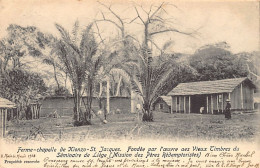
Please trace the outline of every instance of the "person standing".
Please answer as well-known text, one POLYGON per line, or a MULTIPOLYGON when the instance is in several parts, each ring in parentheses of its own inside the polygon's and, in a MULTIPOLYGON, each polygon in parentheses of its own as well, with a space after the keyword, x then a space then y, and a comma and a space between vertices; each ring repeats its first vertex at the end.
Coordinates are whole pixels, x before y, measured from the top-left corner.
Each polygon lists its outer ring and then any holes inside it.
POLYGON ((226 101, 227 103, 225 109, 225 118, 227 119, 231 119, 231 106, 230 101, 228 98, 226 101))
POLYGON ((138 122, 140 119, 139 114, 141 113, 142 109, 141 108, 141 104, 137 103, 139 104, 136 105, 137 117, 138 122))

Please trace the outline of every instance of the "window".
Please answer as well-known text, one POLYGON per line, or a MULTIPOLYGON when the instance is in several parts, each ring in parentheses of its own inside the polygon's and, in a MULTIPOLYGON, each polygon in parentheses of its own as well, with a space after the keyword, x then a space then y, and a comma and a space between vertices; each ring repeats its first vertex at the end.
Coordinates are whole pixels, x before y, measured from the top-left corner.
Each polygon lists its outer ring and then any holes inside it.
POLYGON ((163 104, 159 104, 159 109, 163 109, 163 104))
POLYGON ((177 98, 177 104, 179 104, 179 97, 175 97, 177 98))

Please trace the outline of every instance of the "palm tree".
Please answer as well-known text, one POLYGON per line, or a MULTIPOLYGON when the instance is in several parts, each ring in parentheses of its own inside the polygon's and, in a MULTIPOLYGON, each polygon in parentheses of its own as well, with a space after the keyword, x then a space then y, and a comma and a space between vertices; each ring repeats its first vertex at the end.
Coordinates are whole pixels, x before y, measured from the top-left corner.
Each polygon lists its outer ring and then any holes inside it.
MULTIPOLYGON (((61 35, 61 40, 59 40, 55 47, 55 51, 58 56, 60 60, 64 65, 65 69, 64 71, 68 74, 71 80, 74 98, 75 107, 74 108, 74 115, 75 121, 80 122, 79 124, 91 124, 91 112, 95 113, 92 108, 92 101, 94 94, 95 85, 103 81, 100 79, 106 79, 107 83, 107 94, 111 93, 109 85, 110 81, 110 74, 116 71, 120 74, 123 73, 115 68, 115 66, 118 62, 115 58, 118 55, 110 51, 110 46, 106 45, 102 45, 102 47, 98 47, 102 44, 102 41, 98 44, 95 39, 94 34, 92 31, 92 24, 88 25, 86 29, 85 29, 82 34, 79 41, 78 35, 78 24, 76 21, 73 31, 72 36, 60 25, 56 24, 56 26, 59 31, 61 35), (81 104, 82 99, 86 109, 85 113, 82 112, 80 108, 81 104), (87 97, 86 102, 82 98, 83 92, 86 92, 87 97), (80 41, 80 43, 76 42, 80 41)), ((108 112, 109 110, 109 102, 108 105, 108 112)))
POLYGON ((160 57, 163 57, 163 55, 158 56, 155 58, 150 57, 149 55, 147 59, 144 59, 143 55, 147 55, 151 53, 144 50, 143 53, 139 55, 138 62, 134 67, 135 71, 131 81, 132 87, 135 92, 142 98, 142 102, 139 103, 142 104, 143 110, 143 121, 153 121, 153 115, 151 109, 152 105, 157 98, 165 93, 169 86, 167 81, 174 80, 172 79, 173 75, 173 70, 172 65, 173 67, 173 62, 169 60, 170 59, 161 61, 160 57))
POLYGON ((93 24, 89 24, 83 31, 81 35, 79 35, 78 31, 79 27, 77 21, 74 26, 72 34, 71 34, 65 29, 60 25, 56 24, 56 27, 60 33, 61 37, 56 44, 54 48, 54 51, 58 56, 60 60, 64 65, 65 69, 68 74, 71 81, 74 99, 74 116, 75 124, 90 124, 90 120, 93 90, 93 83, 99 69, 101 65, 101 60, 100 55, 97 54, 98 49, 98 45, 95 40, 94 35, 91 29, 93 24), (81 103, 84 87, 85 83, 87 87, 87 108, 84 114, 81 109, 81 103))
MULTIPOLYGON (((136 5, 134 8, 136 12, 136 16, 131 22, 139 20, 139 24, 143 25, 143 41, 138 54, 137 53, 138 60, 138 64, 135 70, 135 74, 132 81, 133 90, 142 97, 143 111, 143 121, 153 121, 153 117, 151 109, 152 104, 157 98, 163 94, 168 86, 166 81, 172 80, 170 75, 174 72, 171 63, 167 61, 158 61, 164 54, 164 49, 159 48, 154 39, 157 35, 165 33, 177 33, 187 35, 192 37, 195 32, 189 33, 179 30, 174 27, 169 19, 163 17, 163 13, 167 13, 164 8, 169 4, 163 2, 159 6, 155 6, 151 5, 149 10, 147 11, 141 6, 136 5), (156 62, 155 59, 152 54, 152 46, 161 51, 161 53, 156 62), (144 13, 145 16, 142 16, 141 13, 144 13)), ((163 48, 166 48, 170 46, 171 42, 165 42, 163 48)))

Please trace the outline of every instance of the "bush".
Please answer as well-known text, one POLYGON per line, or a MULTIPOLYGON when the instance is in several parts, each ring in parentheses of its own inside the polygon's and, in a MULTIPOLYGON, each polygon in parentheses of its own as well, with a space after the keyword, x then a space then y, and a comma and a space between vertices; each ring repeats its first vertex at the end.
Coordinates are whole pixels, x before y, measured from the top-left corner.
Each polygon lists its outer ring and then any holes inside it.
POLYGON ((84 121, 74 121, 73 125, 76 126, 90 125, 91 125, 91 122, 86 120, 82 120, 84 121))
POLYGON ((55 91, 55 95, 60 96, 69 95, 69 93, 68 89, 62 86, 63 87, 55 88, 54 93, 55 91))

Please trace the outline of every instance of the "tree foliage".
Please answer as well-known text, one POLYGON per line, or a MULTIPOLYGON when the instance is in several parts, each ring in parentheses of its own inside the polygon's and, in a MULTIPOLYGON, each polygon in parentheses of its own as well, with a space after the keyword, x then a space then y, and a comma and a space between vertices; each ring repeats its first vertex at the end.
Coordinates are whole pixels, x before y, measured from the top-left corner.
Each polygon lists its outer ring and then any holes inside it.
POLYGON ((0 87, 0 96, 10 100, 17 104, 18 111, 25 111, 26 107, 32 102, 36 100, 40 97, 44 95, 47 89, 43 80, 38 74, 34 73, 33 73, 19 69, 15 69, 8 71, 6 76, 2 78, 2 79, 0 87))
POLYGON ((11 24, 7 29, 8 33, 8 36, 0 41, 0 88, 0 96, 8 99, 16 103, 18 110, 22 112, 25 111, 27 105, 29 105, 32 101, 36 101, 40 97, 44 95, 47 89, 42 77, 37 73, 31 72, 27 66, 31 63, 25 60, 26 57, 30 56, 39 57, 39 52, 35 50, 28 44, 35 40, 35 36, 37 33, 36 28, 31 26, 27 27, 23 27, 16 25, 11 24))
POLYGON ((197 70, 198 74, 197 79, 199 81, 212 80, 216 80, 230 78, 234 78, 243 77, 247 76, 248 73, 245 67, 245 61, 236 55, 235 55, 230 51, 229 50, 218 43, 214 45, 207 45, 202 47, 195 52, 190 58, 190 65, 197 70))
POLYGON ((56 24, 56 27, 60 33, 61 38, 57 41, 56 45, 53 50, 63 64, 65 68, 65 70, 68 74, 72 84, 73 93, 75 105, 74 110, 74 117, 76 125, 89 124, 91 123, 92 103, 93 94, 95 87, 95 83, 98 78, 104 71, 103 64, 109 64, 113 57, 111 54, 107 54, 106 49, 100 49, 99 44, 96 40, 92 29, 93 23, 89 24, 80 34, 78 29, 79 29, 78 23, 76 22, 73 29, 72 33, 70 33, 64 28, 60 25, 56 24), (80 107, 82 102, 82 97, 84 90, 87 95, 87 102, 83 102, 87 110, 83 112, 80 107))

